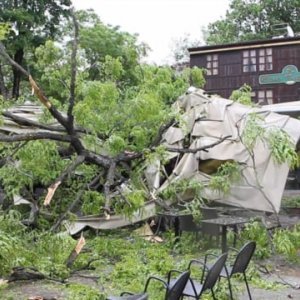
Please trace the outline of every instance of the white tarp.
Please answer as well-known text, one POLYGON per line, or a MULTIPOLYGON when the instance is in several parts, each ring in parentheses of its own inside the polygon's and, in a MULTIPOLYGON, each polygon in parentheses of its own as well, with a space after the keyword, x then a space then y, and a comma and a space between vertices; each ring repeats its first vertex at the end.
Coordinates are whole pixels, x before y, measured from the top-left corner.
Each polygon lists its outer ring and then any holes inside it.
MULTIPOLYGON (((171 174, 168 178, 163 178, 164 174, 159 170, 159 161, 151 169, 151 174, 146 175, 148 182, 154 193, 162 191, 171 183, 178 180, 195 178, 206 183, 210 176, 199 171, 199 162, 210 159, 219 160, 234 160, 243 165, 241 181, 233 185, 229 195, 225 196, 207 189, 203 192, 206 198, 226 204, 262 211, 279 212, 281 200, 289 170, 288 164, 277 164, 272 157, 266 141, 257 140, 253 150, 255 161, 241 140, 248 113, 257 112, 263 119, 263 127, 269 129, 274 128, 281 128, 289 134, 295 145, 300 137, 300 121, 291 117, 274 113, 265 108, 249 107, 215 96, 207 96, 204 91, 199 89, 189 93, 178 100, 175 104, 182 112, 182 119, 185 124, 184 128, 171 127, 165 134, 161 143, 170 148, 177 148, 187 136, 190 140, 189 148, 194 149, 214 143, 226 136, 231 136, 221 143, 205 151, 199 151, 195 153, 188 153, 178 156, 178 161, 171 174)), ((170 154, 174 157, 174 151, 170 154)))

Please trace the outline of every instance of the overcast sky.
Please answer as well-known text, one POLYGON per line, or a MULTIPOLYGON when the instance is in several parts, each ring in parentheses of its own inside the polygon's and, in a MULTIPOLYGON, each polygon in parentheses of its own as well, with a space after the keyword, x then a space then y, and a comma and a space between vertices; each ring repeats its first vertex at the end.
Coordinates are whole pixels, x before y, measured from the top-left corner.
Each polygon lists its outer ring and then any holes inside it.
POLYGON ((114 25, 119 25, 123 31, 131 33, 138 33, 140 40, 147 43, 153 51, 149 55, 148 62, 154 62, 158 64, 164 63, 168 61, 170 57, 172 41, 181 37, 187 34, 194 40, 202 40, 202 28, 212 22, 224 17, 229 5, 230 0, 72 0, 76 9, 84 9, 93 8, 104 23, 114 25))

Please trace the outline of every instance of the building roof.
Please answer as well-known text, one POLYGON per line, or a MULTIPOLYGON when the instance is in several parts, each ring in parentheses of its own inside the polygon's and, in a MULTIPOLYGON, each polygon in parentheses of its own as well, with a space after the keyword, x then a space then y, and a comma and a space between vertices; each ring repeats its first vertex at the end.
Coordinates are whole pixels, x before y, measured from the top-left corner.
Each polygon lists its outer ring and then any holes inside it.
POLYGON ((201 54, 213 53, 247 49, 252 49, 266 47, 273 47, 287 45, 300 44, 300 36, 295 36, 297 37, 278 37, 270 39, 257 40, 253 41, 247 41, 243 42, 226 44, 218 45, 213 45, 197 47, 189 48, 188 50, 190 54, 190 55, 201 54))

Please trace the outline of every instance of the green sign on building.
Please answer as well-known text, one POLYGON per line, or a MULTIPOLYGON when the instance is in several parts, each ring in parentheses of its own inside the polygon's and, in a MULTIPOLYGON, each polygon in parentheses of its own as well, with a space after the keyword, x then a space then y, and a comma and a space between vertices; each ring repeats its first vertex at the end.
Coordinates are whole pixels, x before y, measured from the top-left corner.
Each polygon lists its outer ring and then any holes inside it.
POLYGON ((300 73, 295 65, 288 65, 283 68, 281 73, 269 74, 260 75, 259 78, 259 84, 277 84, 284 83, 290 85, 291 85, 297 82, 300 82, 300 73))

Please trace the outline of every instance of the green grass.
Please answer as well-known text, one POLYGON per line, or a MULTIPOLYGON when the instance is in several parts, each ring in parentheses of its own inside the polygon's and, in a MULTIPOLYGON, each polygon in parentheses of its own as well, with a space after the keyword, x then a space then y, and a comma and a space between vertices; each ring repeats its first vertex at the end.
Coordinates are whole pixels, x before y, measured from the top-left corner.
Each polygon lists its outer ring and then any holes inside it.
MULTIPOLYGON (((89 265, 89 270, 85 270, 84 274, 98 277, 97 282, 92 284, 83 279, 79 283, 67 282, 63 284, 56 284, 54 289, 65 295, 63 299, 102 300, 108 295, 117 295, 122 291, 141 292, 149 275, 155 275, 165 279, 169 269, 185 270, 191 258, 202 259, 207 249, 217 254, 220 250, 201 236, 197 241, 194 234, 184 233, 179 243, 174 244, 174 234, 166 231, 162 236, 164 241, 160 243, 151 243, 136 235, 132 229, 100 232, 101 236, 85 232, 86 242, 84 249, 75 262, 71 269, 66 267, 65 262, 77 242, 65 233, 51 234, 46 232, 30 231, 19 223, 17 214, 0 215, 0 226, 1 230, 0 239, 1 250, 0 257, 0 274, 2 278, 7 278, 12 268, 16 266, 22 266, 33 267, 54 279, 68 279, 72 273, 89 265)), ((295 259, 295 255, 300 247, 300 227, 296 226, 295 228, 287 231, 281 230, 274 233, 274 249, 280 254, 284 254, 287 260, 290 258, 295 259), (288 248, 286 242, 289 241, 288 248)), ((248 240, 253 239, 258 243, 254 260, 270 257, 272 247, 268 244, 265 229, 255 222, 243 231, 237 247, 239 247, 248 240)), ((11 289, 12 285, 2 284, 0 288, 0 299, 22 299, 22 293, 17 295, 19 289, 11 289)), ((253 261, 248 271, 252 284, 265 286, 271 289, 276 287, 268 282, 262 285, 262 281, 253 261)), ((150 299, 163 299, 163 292, 159 286, 152 284, 150 290, 150 299)), ((217 291, 217 299, 227 299, 227 283, 222 279, 217 291)), ((237 277, 233 285, 236 292, 244 289, 244 285, 237 277)), ((199 270, 192 275, 200 277, 199 270)), ((202 299, 211 299, 210 293, 202 299)), ((229 245, 233 237, 229 233, 229 245)))

